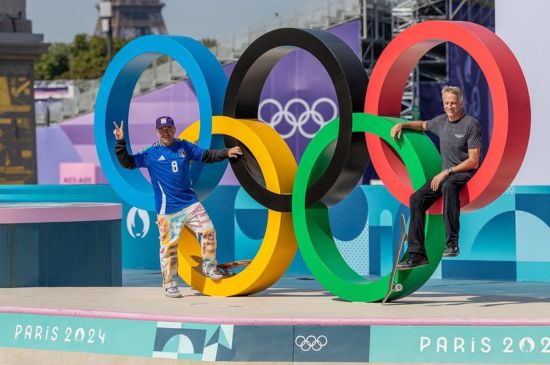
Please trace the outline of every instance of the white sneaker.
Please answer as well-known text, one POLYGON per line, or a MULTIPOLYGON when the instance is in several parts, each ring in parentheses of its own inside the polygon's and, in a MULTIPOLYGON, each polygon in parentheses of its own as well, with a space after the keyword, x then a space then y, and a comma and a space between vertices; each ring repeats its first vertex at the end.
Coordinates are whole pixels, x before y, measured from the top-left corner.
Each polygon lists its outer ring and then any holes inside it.
POLYGON ((178 298, 182 297, 182 293, 179 291, 178 287, 170 287, 165 289, 165 296, 172 298, 178 298))
POLYGON ((223 279, 224 277, 219 271, 219 270, 215 268, 216 269, 212 269, 204 273, 205 276, 213 280, 217 281, 223 279))

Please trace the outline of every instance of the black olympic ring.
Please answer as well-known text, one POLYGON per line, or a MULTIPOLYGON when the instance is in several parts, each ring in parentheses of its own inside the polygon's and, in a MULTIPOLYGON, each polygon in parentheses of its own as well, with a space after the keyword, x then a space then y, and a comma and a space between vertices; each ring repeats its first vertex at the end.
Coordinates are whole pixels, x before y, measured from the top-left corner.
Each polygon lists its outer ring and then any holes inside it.
MULTIPOLYGON (((305 29, 282 28, 266 33, 254 41, 244 52, 239 59, 230 77, 224 102, 224 116, 240 119, 257 119, 261 93, 268 75, 279 60, 297 47, 313 55, 325 68, 334 86, 337 97, 340 120, 338 138, 330 161, 324 173, 308 189, 306 196, 306 207, 320 201, 330 207, 342 200, 358 183, 370 159, 367 151, 364 133, 352 133, 352 112, 363 112, 366 88, 368 84, 368 77, 364 67, 359 59, 346 43, 334 35, 325 31, 305 29)), ((236 177, 248 194, 265 207, 279 212, 290 212, 292 194, 280 194, 272 192, 267 189, 257 161, 245 145, 231 137, 225 136, 226 146, 231 147, 239 144, 243 150, 243 157, 231 162, 236 177)))

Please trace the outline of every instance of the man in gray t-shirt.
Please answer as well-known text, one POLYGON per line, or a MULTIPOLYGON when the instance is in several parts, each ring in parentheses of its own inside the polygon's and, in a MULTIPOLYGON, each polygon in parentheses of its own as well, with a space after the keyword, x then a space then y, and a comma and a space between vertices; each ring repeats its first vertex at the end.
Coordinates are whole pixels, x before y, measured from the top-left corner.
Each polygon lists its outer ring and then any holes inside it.
POLYGON ((442 162, 442 171, 411 195, 410 200, 410 219, 408 235, 408 255, 398 264, 398 269, 408 269, 429 265, 425 247, 425 226, 426 212, 443 194, 444 206, 444 215, 446 235, 446 247, 442 256, 449 257, 458 256, 459 252, 458 238, 459 230, 460 201, 459 196, 460 189, 466 184, 477 170, 480 163, 480 152, 482 144, 481 129, 477 120, 470 116, 465 114, 463 110, 463 94, 460 88, 452 86, 445 86, 442 91, 442 96, 445 113, 427 121, 415 121, 395 124, 390 133, 393 139, 401 138, 403 128, 420 131, 428 131, 439 137, 442 162))

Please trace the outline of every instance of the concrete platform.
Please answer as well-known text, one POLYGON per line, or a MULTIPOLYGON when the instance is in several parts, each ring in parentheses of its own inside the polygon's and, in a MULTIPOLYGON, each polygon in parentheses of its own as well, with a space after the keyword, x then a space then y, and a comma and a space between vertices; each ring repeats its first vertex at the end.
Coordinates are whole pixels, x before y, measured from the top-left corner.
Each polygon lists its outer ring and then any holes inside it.
POLYGON ((340 300, 324 290, 311 278, 285 277, 270 289, 249 297, 207 297, 187 287, 181 288, 185 297, 178 299, 166 298, 158 285, 161 276, 157 272, 125 271, 123 288, 0 288, 0 364, 33 363, 37 352, 46 353, 65 363, 70 363, 71 353, 78 352, 94 363, 131 363, 165 363, 178 364, 211 361, 238 363, 274 363, 283 364, 301 362, 344 363, 550 363, 550 283, 431 280, 422 290, 408 297, 386 305, 375 303, 351 303, 340 300))
POLYGON ((122 282, 121 230, 122 205, 113 203, 73 202, 16 202, 8 203, 0 201, 0 287, 5 288, 25 287, 89 286, 120 286, 122 282))

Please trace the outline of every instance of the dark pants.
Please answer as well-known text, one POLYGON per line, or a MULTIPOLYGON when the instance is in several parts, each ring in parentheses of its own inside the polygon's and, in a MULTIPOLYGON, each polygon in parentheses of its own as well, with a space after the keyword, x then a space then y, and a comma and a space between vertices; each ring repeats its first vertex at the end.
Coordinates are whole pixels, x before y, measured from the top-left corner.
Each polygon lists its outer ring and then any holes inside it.
POLYGON ((408 252, 426 255, 425 244, 425 229, 426 211, 443 195, 444 216, 446 236, 446 242, 458 242, 460 224, 459 220, 460 212, 460 200, 459 196, 460 190, 470 179, 473 175, 472 171, 453 174, 442 183, 437 191, 433 191, 430 186, 432 180, 430 180, 410 196, 410 219, 408 237, 408 252))

